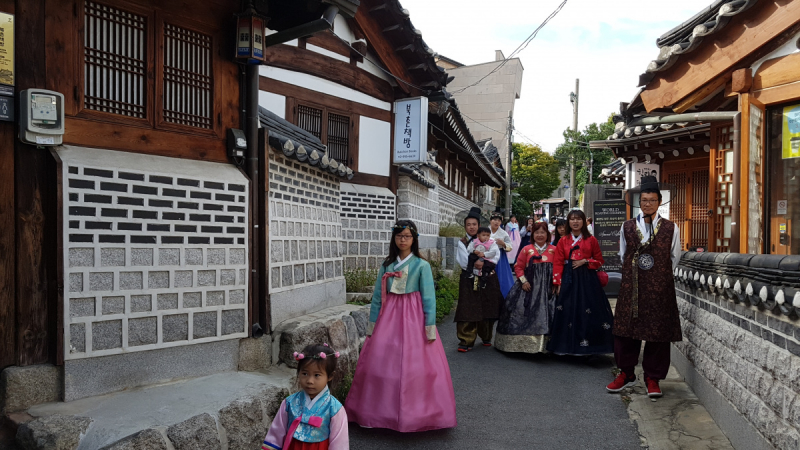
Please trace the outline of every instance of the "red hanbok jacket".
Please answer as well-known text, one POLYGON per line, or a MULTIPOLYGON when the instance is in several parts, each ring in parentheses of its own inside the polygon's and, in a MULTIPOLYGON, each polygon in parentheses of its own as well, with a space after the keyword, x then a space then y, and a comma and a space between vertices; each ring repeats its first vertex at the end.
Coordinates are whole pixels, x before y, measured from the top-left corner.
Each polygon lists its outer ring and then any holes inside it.
POLYGON ((553 263, 555 259, 556 247, 548 243, 543 255, 540 255, 533 244, 531 244, 520 250, 514 268, 517 278, 523 278, 527 266, 532 257, 542 256, 541 259, 535 259, 533 263, 553 263))
MULTIPOLYGON (((572 254, 571 260, 577 260, 586 259, 588 264, 589 269, 599 269, 604 263, 601 250, 598 242, 593 235, 588 238, 581 238, 578 242, 579 249, 576 249, 572 254)), ((561 278, 564 268, 564 262, 568 260, 571 248, 574 247, 573 235, 571 233, 560 239, 556 248, 554 266, 554 275, 553 284, 561 285, 561 278)))

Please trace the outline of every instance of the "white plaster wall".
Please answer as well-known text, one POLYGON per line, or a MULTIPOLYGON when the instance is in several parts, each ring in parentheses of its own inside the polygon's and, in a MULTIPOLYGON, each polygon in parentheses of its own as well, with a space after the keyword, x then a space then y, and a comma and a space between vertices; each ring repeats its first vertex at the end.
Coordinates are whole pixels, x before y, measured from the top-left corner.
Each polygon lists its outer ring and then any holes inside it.
POLYGON ((348 25, 345 18, 340 14, 335 17, 333 31, 336 35, 348 42, 353 42, 355 39, 355 37, 348 25))
POLYGON ((286 98, 285 96, 264 91, 259 91, 259 106, 261 106, 285 120, 286 98))
POLYGON ((373 53, 368 50, 366 55, 367 59, 362 62, 358 62, 357 65, 360 68, 389 82, 393 85, 397 84, 394 78, 390 77, 383 69, 375 64, 380 64, 380 59, 373 53))
POLYGON ((362 93, 353 89, 348 88, 339 84, 310 75, 264 65, 260 66, 260 75, 264 77, 284 82, 314 91, 323 93, 388 111, 391 111, 392 104, 362 93))
POLYGON ((334 59, 348 63, 350 62, 350 58, 315 45, 311 44, 307 44, 306 47, 307 50, 315 52, 334 59))
POLYGON ((391 130, 391 123, 361 116, 360 118, 359 141, 359 159, 358 172, 385 176, 389 176, 390 172, 391 130))

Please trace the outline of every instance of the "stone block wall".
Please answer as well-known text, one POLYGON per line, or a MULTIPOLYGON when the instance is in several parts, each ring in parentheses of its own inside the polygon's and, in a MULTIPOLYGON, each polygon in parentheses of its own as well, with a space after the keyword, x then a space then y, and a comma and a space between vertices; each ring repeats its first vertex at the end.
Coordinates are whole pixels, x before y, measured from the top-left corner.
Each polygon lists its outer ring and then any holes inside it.
POLYGON ((439 204, 440 224, 444 225, 449 224, 457 223, 455 218, 458 213, 473 207, 477 207, 480 206, 455 193, 444 187, 440 186, 438 189, 439 204))
MULTIPOLYGON (((411 220, 417 225, 420 236, 420 249, 435 249, 437 245, 437 240, 439 233, 440 213, 438 188, 428 188, 416 182, 408 176, 400 176, 398 181, 397 204, 397 216, 398 220, 402 219, 411 220)), ((438 180, 438 174, 428 167, 421 166, 419 170, 428 178, 434 180, 438 180)))
POLYGON ((246 337, 247 306, 248 239, 246 231, 248 212, 248 180, 235 168, 229 165, 66 146, 57 151, 62 163, 63 224, 64 323, 64 359, 71 360, 246 337))
POLYGON ((341 183, 341 236, 345 246, 343 250, 345 269, 376 269, 388 253, 391 228, 395 221, 395 206, 396 198, 389 189, 346 183, 341 183))
MULTIPOLYGON (((800 306, 796 296, 798 275, 796 257, 705 254, 685 254, 676 274, 678 302, 685 340, 674 344, 675 349, 692 365, 693 369, 734 412, 728 415, 744 421, 745 426, 726 430, 724 414, 714 417, 736 447, 736 435, 751 426, 768 445, 781 449, 800 449, 800 323, 793 308, 800 306), (782 257, 787 263, 782 270, 782 257)), ((739 448, 756 448, 751 444, 738 443, 739 448)), ((692 386, 698 392, 702 386, 692 386)))
POLYGON ((269 160, 269 286, 273 310, 273 322, 277 323, 292 317, 345 302, 342 252, 344 246, 341 241, 342 225, 340 218, 340 183, 337 177, 306 164, 285 158, 282 154, 270 151, 269 160))

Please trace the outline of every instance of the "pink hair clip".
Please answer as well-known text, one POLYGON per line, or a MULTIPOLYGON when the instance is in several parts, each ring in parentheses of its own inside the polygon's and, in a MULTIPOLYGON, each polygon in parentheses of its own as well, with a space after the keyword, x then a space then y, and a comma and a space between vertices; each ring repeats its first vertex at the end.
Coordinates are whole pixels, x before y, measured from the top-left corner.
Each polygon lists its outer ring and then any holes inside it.
POLYGON ((340 353, 337 351, 338 352, 334 352, 336 353, 334 354, 336 358, 339 358, 340 357, 340 353))
POLYGON ((327 343, 323 343, 323 346, 328 347, 328 344, 327 343))
POLYGON ((320 352, 320 358, 325 359, 327 356, 325 352, 320 352))
POLYGON ((301 353, 295 352, 293 354, 295 360, 299 361, 305 358, 305 355, 301 353))

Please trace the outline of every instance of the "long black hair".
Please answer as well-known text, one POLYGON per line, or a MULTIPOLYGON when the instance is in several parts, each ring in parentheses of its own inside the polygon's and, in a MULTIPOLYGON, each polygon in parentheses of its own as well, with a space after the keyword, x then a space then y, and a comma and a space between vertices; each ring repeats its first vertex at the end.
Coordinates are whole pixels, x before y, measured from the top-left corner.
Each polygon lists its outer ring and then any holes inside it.
POLYGON ((566 220, 560 218, 556 220, 555 227, 555 233, 554 231, 555 238, 553 242, 553 245, 557 245, 562 236, 559 234, 558 229, 561 225, 562 226, 564 227, 566 232, 568 232, 569 228, 566 220))
POLYGON ((389 254, 383 262, 383 266, 387 267, 391 264, 396 261, 399 255, 399 249, 397 246, 395 239, 396 235, 408 228, 413 237, 411 249, 411 253, 419 258, 423 259, 419 251, 419 234, 416 226, 412 220, 398 220, 392 228, 392 234, 390 240, 389 254))
MULTIPOLYGON (((580 218, 583 222, 580 232, 585 240, 592 236, 588 228, 587 220, 586 216, 584 212, 580 210, 571 210, 567 216, 567 223, 569 223, 571 217, 576 216, 580 218)), ((566 229, 571 233, 571 226, 566 229)))

